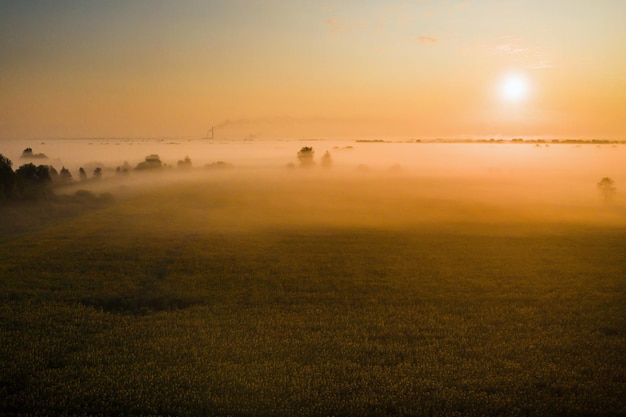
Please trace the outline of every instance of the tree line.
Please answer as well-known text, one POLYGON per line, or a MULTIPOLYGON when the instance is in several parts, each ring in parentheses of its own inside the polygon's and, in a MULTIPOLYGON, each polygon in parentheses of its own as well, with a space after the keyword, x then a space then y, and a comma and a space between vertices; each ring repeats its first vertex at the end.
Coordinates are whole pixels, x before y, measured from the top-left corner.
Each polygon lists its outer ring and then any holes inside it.
MULTIPOLYGON (((52 190, 53 186, 73 183, 72 173, 63 166, 59 172, 51 165, 28 162, 13 170, 13 162, 0 153, 0 202, 14 200, 35 200, 49 197, 53 195, 52 190)), ((139 171, 159 169, 163 167, 170 167, 162 162, 157 154, 147 155, 144 161, 139 163, 134 169, 139 171)), ((104 170, 100 167, 95 168, 90 179, 84 168, 80 167, 78 173, 81 181, 92 180, 101 180, 104 170)), ((49 158, 43 153, 35 154, 31 148, 26 148, 22 154, 22 158, 29 160, 45 160, 49 158)), ((128 174, 132 168, 126 161, 122 166, 118 166, 115 172, 117 174, 128 174)), ((178 168, 191 168, 191 161, 188 156, 178 162, 178 168)))
MULTIPOLYGON (((30 162, 23 164, 13 171, 13 162, 8 158, 0 153, 0 201, 19 200, 35 200, 52 196, 52 187, 56 185, 68 184, 73 181, 73 177, 70 171, 63 166, 59 172, 52 165, 42 164, 37 164, 30 162)), ((33 159, 44 160, 48 159, 46 155, 41 153, 35 155, 31 148, 26 148, 22 154, 22 158, 33 160, 33 159)), ((102 178, 102 169, 98 167, 94 169, 92 178, 96 180, 102 178)), ((79 175, 81 180, 87 180, 87 174, 82 166, 79 170, 79 175)))

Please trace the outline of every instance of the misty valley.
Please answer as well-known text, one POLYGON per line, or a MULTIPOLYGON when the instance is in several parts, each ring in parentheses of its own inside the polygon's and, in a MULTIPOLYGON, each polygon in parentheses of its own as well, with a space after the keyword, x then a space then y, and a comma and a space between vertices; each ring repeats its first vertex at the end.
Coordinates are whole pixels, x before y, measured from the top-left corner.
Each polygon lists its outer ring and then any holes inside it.
POLYGON ((322 141, 101 140, 5 141, 0 152, 11 163, 11 176, 25 165, 54 167, 58 177, 32 192, 37 171, 22 170, 4 191, 0 206, 0 415, 209 416, 466 416, 623 415, 626 411, 626 182, 626 145, 587 143, 453 143, 322 141))

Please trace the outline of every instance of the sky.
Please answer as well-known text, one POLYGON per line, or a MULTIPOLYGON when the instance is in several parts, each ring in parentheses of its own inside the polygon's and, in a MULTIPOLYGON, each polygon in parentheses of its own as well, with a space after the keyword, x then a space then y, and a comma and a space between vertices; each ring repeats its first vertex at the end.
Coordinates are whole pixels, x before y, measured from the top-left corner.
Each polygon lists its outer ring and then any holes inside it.
POLYGON ((65 138, 84 137, 201 138, 214 125, 216 137, 245 139, 300 138, 531 138, 593 138, 626 139, 626 0, 466 0, 462 1, 326 0, 125 0, 0 0, 0 138, 65 138))

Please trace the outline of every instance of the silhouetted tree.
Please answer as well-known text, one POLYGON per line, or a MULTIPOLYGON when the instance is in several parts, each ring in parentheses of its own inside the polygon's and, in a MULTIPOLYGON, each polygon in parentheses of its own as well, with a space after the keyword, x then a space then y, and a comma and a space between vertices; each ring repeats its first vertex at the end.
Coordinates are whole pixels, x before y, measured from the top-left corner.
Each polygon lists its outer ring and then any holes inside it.
POLYGON ((95 168, 93 174, 93 178, 97 180, 101 179, 102 175, 102 169, 100 167, 96 167, 98 168, 95 168))
POLYGON ((180 168, 191 168, 192 165, 191 160, 187 155, 184 159, 185 160, 180 160, 177 162, 177 166, 180 168))
POLYGON ((59 174, 59 182, 64 184, 69 183, 72 181, 72 175, 68 169, 67 169, 63 166, 59 174))
POLYGON ((22 181, 30 181, 36 183, 42 184, 49 183, 51 180, 49 173, 49 167, 42 165, 36 166, 32 163, 28 163, 21 166, 17 169, 15 173, 17 178, 22 181))
POLYGON ((131 166, 125 161, 123 165, 116 168, 116 174, 121 174, 125 175, 129 174, 130 170, 131 170, 131 166))
POLYGON ((79 170, 79 176, 81 181, 84 181, 88 179, 87 176, 87 175, 83 167, 80 167, 79 170))
POLYGON ((602 196, 605 202, 610 202, 615 194, 616 193, 616 189, 614 180, 608 177, 604 177, 599 181, 597 185, 598 189, 602 196))
POLYGON ((138 164, 135 169, 137 170, 156 169, 160 169, 163 165, 163 164, 160 159, 160 157, 156 154, 152 154, 145 157, 145 161, 138 164))
POLYGON ((52 166, 48 166, 48 173, 51 179, 51 182, 54 183, 58 182, 59 178, 58 178, 59 176, 58 171, 52 166))
POLYGON ((302 167, 309 167, 314 165, 314 149, 311 147, 304 147, 297 153, 297 157, 302 167))
POLYGON ((42 153, 34 154, 32 148, 28 147, 22 152, 21 158, 27 158, 25 159, 32 158, 39 158, 46 159, 47 157, 46 155, 42 153))
POLYGON ((48 187, 52 180, 49 174, 49 167, 43 165, 35 166, 32 162, 19 167, 15 172, 16 178, 16 184, 20 191, 20 196, 27 198, 38 198, 47 196, 50 192, 48 187))
POLYGON ((1 154, 0 155, 0 201, 3 200, 12 198, 14 194, 15 180, 15 174, 12 169, 12 161, 1 154))

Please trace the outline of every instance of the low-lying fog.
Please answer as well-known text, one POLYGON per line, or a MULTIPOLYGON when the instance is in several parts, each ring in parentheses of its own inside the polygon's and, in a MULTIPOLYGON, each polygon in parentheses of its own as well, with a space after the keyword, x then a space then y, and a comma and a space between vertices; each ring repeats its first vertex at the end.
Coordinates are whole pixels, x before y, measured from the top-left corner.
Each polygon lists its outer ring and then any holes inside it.
POLYGON ((178 208, 186 216, 201 212, 223 225, 237 225, 243 228, 255 225, 300 223, 338 225, 392 225, 465 222, 514 222, 539 221, 626 225, 626 145, 479 143, 369 143, 350 141, 244 141, 229 142, 216 140, 52 140, 34 143, 26 141, 8 140, 3 142, 0 152, 12 160, 14 169, 26 162, 69 168, 73 176, 73 185, 58 189, 57 193, 71 193, 79 189, 111 193, 126 202, 140 196, 153 195, 150 200, 174 212, 178 208), (168 167, 157 170, 132 170, 126 175, 117 175, 114 170, 125 163, 133 169, 150 154, 157 154, 168 167), (314 148, 313 164, 305 168, 297 156, 298 151, 306 146, 314 148), (78 171, 83 166, 90 179, 96 166, 104 167, 101 181, 80 181, 78 171), (614 180, 615 192, 602 193, 596 185, 604 176, 614 180), (19 157, 27 146, 49 159, 26 160, 19 157), (184 169, 176 165, 187 156, 191 161, 191 168, 184 169), (330 162, 323 156, 328 150, 330 162))

